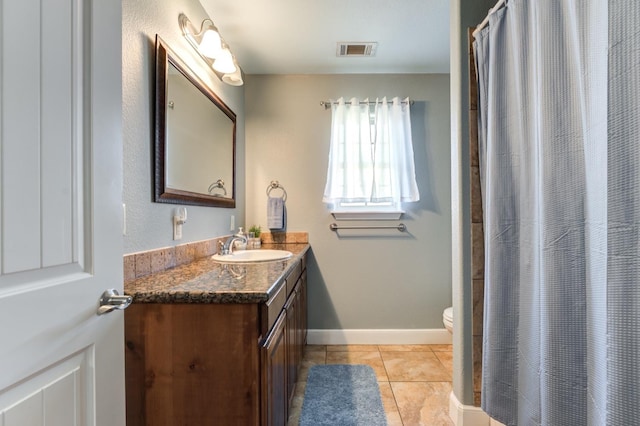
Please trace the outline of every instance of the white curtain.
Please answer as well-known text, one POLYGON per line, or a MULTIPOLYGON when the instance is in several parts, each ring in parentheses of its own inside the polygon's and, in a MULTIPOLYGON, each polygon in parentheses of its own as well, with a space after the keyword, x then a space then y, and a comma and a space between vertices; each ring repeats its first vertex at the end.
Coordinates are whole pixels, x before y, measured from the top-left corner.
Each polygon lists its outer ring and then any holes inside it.
POLYGON ((368 99, 361 101, 355 97, 347 101, 342 98, 332 104, 332 118, 330 150, 326 184, 323 198, 324 202, 336 205, 342 202, 389 202, 394 203, 419 201, 419 194, 416 182, 411 129, 409 99, 402 101, 397 97, 389 101, 385 98, 369 103, 368 99))
POLYGON ((552 0, 509 0, 504 8, 490 16, 489 25, 478 34, 475 45, 479 84, 479 137, 485 232, 485 294, 482 390, 482 408, 493 417, 507 425, 640 425, 640 119, 640 2, 633 0, 564 1, 552 0))

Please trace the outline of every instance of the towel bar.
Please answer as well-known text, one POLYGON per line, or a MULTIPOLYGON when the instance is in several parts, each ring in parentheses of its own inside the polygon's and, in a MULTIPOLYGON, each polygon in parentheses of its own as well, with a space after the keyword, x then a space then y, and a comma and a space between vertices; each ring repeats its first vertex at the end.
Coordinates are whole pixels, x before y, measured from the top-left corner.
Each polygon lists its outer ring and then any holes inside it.
POLYGON ((329 227, 332 231, 336 231, 342 229, 396 229, 401 232, 406 232, 406 225, 402 223, 395 225, 365 225, 359 226, 339 225, 335 223, 331 223, 329 227))

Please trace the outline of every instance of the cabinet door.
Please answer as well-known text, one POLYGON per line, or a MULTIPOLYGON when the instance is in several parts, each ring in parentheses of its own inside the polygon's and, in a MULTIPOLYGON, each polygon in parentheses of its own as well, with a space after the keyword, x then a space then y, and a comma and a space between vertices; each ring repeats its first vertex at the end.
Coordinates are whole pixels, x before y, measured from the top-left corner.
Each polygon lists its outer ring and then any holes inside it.
POLYGON ((290 295, 285 307, 287 315, 286 325, 287 347, 287 369, 288 373, 287 382, 287 389, 288 401, 291 402, 297 378, 297 369, 299 364, 298 349, 298 343, 299 335, 298 331, 299 323, 298 291, 299 287, 295 286, 290 295))
POLYGON ((300 278, 299 297, 299 331, 300 357, 302 358, 307 339, 307 273, 306 268, 302 273, 300 278))
POLYGON ((262 424, 266 426, 282 426, 286 425, 287 419, 287 407, 288 403, 287 392, 287 367, 286 322, 287 316, 285 311, 283 311, 262 346, 262 364, 263 368, 262 379, 262 399, 261 403, 262 409, 262 424))

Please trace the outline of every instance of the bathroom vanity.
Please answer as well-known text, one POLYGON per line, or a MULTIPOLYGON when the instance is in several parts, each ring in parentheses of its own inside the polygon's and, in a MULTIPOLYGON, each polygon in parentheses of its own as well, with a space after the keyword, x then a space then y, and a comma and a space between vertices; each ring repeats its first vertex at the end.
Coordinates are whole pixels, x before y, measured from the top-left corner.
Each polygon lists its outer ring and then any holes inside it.
POLYGON ((222 264, 207 258, 163 272, 137 279, 125 285, 125 292, 134 297, 134 302, 125 312, 127 425, 286 425, 289 406, 293 395, 306 338, 306 262, 307 244, 287 244, 276 247, 290 251, 295 255, 287 260, 244 264, 222 264))

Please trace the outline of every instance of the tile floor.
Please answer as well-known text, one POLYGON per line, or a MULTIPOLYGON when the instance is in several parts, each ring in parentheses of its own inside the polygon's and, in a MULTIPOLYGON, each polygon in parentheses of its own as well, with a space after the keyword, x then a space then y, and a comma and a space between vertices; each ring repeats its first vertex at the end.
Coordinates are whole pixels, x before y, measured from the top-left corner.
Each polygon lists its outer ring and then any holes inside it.
POLYGON ((389 426, 448 426, 453 425, 448 416, 449 398, 452 382, 452 345, 342 345, 320 346, 308 345, 306 349, 299 379, 296 389, 289 419, 288 426, 297 426, 299 420, 309 366, 320 364, 366 364, 371 366, 376 373, 389 426))

